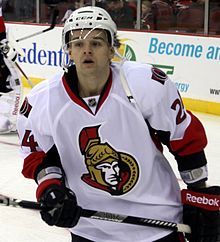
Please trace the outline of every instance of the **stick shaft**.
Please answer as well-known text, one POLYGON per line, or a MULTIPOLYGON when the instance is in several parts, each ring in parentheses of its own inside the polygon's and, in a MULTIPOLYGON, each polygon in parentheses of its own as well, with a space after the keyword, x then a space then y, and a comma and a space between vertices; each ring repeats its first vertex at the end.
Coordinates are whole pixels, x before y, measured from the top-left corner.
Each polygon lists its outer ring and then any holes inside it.
POLYGON ((189 226, 185 224, 182 224, 171 222, 160 220, 148 218, 139 217, 116 214, 107 212, 95 211, 96 210, 83 209, 81 215, 83 217, 85 217, 93 219, 99 219, 101 220, 122 223, 145 226, 156 227, 167 229, 174 231, 182 232, 187 233, 191 233, 191 230, 189 226))
POLYGON ((56 8, 53 13, 52 19, 50 27, 47 28, 41 31, 33 33, 33 34, 28 35, 16 40, 16 42, 19 42, 30 38, 41 34, 51 30, 55 27, 56 23, 56 20, 59 14, 59 12, 56 8))
MULTIPOLYGON (((188 233, 192 232, 189 226, 185 224, 181 224, 165 221, 147 218, 137 217, 124 215, 98 211, 86 209, 82 209, 81 217, 85 217, 88 218, 101 220, 113 222, 130 224, 162 228, 180 232, 188 233)), ((0 195, 0 204, 7 206, 19 207, 23 208, 32 209, 38 210, 43 209, 43 206, 37 202, 22 200, 15 199, 0 195)))
POLYGON ((33 209, 40 210, 42 207, 42 205, 38 203, 33 201, 21 200, 13 198, 8 197, 0 194, 0 205, 2 205, 16 207, 31 209, 33 209))
POLYGON ((29 79, 20 66, 17 62, 14 62, 16 66, 23 75, 27 81, 31 88, 33 88, 34 85, 33 84, 31 80, 29 79))

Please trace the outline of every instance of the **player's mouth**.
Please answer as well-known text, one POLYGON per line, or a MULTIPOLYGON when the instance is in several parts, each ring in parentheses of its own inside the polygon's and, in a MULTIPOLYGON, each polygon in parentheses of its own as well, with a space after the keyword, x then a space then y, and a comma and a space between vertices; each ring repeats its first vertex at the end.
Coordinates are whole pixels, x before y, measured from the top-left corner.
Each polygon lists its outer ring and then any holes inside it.
POLYGON ((83 64, 87 64, 87 65, 95 63, 94 62, 94 61, 90 59, 85 59, 83 62, 83 64))

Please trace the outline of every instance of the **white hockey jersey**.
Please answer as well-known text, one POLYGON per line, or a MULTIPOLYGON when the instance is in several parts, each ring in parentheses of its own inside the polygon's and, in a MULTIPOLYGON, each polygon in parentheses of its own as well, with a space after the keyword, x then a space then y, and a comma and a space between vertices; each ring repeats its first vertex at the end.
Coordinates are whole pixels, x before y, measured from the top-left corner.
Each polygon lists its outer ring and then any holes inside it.
MULTIPOLYGON (((84 208, 122 214, 177 222, 181 222, 182 216, 182 206, 180 196, 180 189, 176 178, 168 162, 162 153, 161 148, 153 137, 153 132, 149 132, 150 128, 161 131, 169 135, 170 143, 170 149, 183 156, 201 151, 206 144, 202 128, 198 126, 197 133, 189 129, 195 117, 184 109, 181 99, 175 86, 164 73, 150 65, 133 62, 125 62, 122 67, 117 63, 111 64, 111 74, 105 87, 100 96, 82 99, 77 94, 77 78, 73 74, 71 80, 67 80, 67 75, 60 74, 47 81, 42 82, 31 91, 24 102, 18 121, 18 130, 21 143, 21 153, 24 159, 23 173, 25 177, 34 178, 34 174, 49 150, 55 145, 59 153, 62 169, 65 175, 66 185, 75 192, 79 206, 84 208), (130 103, 120 82, 120 68, 122 68, 137 105, 130 103)), ((79 222, 71 231, 76 234, 97 242, 150 242, 163 237, 172 232, 164 229, 117 223, 86 218, 80 218, 79 222)), ((53 172, 41 179, 43 180, 61 176, 60 170, 56 168, 57 164, 50 160, 48 166, 53 172)))

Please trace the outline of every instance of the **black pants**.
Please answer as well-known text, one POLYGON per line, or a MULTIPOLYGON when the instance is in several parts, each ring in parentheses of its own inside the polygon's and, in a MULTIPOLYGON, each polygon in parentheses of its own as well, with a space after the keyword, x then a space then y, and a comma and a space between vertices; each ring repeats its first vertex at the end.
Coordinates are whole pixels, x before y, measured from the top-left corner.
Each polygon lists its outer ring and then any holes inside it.
MULTIPOLYGON (((175 232, 172 233, 165 237, 161 239, 154 241, 155 242, 184 242, 185 240, 183 235, 179 233, 175 232)), ((88 239, 75 235, 71 233, 72 238, 72 242, 94 242, 96 241, 92 241, 88 239)))

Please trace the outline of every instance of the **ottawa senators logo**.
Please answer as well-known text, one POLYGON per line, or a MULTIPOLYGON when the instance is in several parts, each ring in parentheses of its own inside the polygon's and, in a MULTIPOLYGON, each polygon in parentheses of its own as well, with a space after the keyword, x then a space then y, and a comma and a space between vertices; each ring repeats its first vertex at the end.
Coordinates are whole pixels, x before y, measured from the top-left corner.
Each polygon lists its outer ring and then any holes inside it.
POLYGON ((91 186, 98 189, 108 192, 112 195, 120 195, 124 194, 128 192, 134 187, 137 182, 139 173, 139 168, 137 163, 135 159, 129 154, 117 151, 107 143, 102 143, 98 133, 99 125, 94 127, 88 127, 81 130, 79 137, 79 143, 81 152, 84 156, 84 160, 88 171, 88 173, 82 175, 81 179, 86 183, 91 186))

